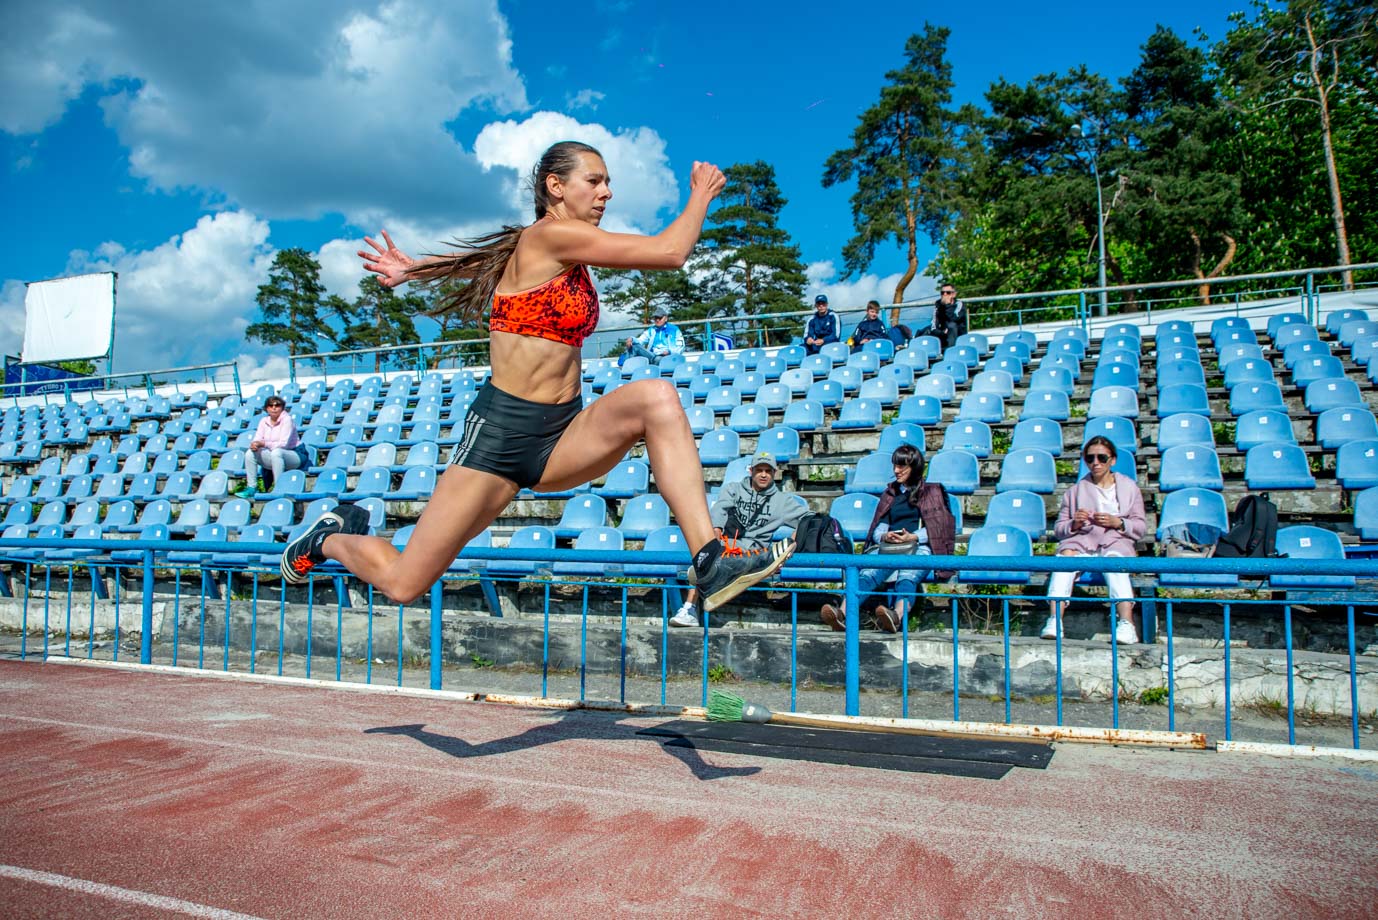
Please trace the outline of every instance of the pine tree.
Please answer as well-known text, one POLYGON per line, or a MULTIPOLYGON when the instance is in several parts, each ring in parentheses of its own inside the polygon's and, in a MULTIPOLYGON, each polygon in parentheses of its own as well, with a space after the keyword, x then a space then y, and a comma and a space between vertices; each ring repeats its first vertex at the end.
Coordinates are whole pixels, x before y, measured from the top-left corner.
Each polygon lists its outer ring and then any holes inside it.
POLYGON ((262 320, 247 327, 244 337, 270 345, 286 344, 291 355, 320 352, 320 337, 333 343, 337 337, 321 316, 325 301, 325 290, 320 280, 320 264, 305 249, 289 248, 278 252, 270 269, 268 282, 259 286, 256 297, 262 320))
MULTIPOLYGON (((345 332, 349 348, 376 349, 398 345, 420 343, 420 338, 413 319, 427 309, 428 303, 423 295, 412 292, 402 295, 382 285, 376 276, 370 274, 359 282, 360 295, 353 303, 350 311, 356 321, 347 326, 345 332)), ((380 370, 384 364, 394 362, 409 363, 412 356, 401 357, 399 353, 374 351, 375 370, 380 370)))

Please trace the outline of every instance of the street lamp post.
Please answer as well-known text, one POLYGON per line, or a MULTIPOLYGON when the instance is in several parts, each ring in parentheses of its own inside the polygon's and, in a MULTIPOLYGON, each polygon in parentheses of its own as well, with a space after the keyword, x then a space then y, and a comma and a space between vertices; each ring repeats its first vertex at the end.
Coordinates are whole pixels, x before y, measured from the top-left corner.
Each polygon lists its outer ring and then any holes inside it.
MULTIPOLYGON (((1108 315, 1108 307, 1106 287, 1106 261, 1105 228, 1103 197, 1098 168, 1098 153, 1096 144, 1087 139, 1087 145, 1090 151, 1094 180, 1096 187, 1098 230, 1097 228, 1098 254, 1098 285, 1101 289, 1099 293, 1099 315, 1103 317, 1108 315)), ((1083 138, 1083 130, 1080 123, 1072 125, 1071 132, 1074 138, 1083 138)))

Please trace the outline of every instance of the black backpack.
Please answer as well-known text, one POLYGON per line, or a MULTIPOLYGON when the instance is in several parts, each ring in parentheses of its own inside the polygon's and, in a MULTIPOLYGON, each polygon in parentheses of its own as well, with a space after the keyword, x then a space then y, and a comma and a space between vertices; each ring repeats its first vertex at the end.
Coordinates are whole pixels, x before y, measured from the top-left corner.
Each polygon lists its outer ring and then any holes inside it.
POLYGON ((854 552, 852 540, 838 520, 830 515, 822 513, 808 513, 801 520, 795 533, 796 551, 802 553, 817 553, 850 554, 854 552))
POLYGON ((1278 511, 1265 492, 1261 495, 1247 495, 1241 499, 1231 517, 1231 526, 1229 531, 1221 536, 1216 544, 1215 556, 1227 558, 1253 557, 1258 558, 1276 556, 1276 535, 1278 523, 1278 511))

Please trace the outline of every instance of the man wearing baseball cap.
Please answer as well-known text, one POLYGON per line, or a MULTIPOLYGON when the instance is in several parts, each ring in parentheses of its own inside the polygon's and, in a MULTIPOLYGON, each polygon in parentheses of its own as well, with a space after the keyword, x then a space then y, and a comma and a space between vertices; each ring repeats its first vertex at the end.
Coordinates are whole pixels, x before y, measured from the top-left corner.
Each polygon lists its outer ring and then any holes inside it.
MULTIPOLYGON (((809 509, 806 504, 793 499, 776 485, 777 461, 771 453, 763 451, 754 455, 750 472, 742 480, 725 483, 717 499, 710 508, 710 519, 728 554, 750 554, 766 551, 777 528, 787 527, 793 532, 809 509)), ((697 614, 697 592, 691 589, 684 603, 670 620, 670 625, 678 627, 694 627, 699 625, 697 614)))
POLYGON ((815 315, 809 319, 804 332, 804 344, 807 354, 817 354, 822 345, 840 340, 840 322, 838 316, 830 312, 828 298, 824 293, 814 297, 815 315))
POLYGON ((652 325, 636 337, 627 339, 624 359, 636 354, 646 358, 652 364, 658 364, 665 356, 682 354, 685 347, 684 337, 677 326, 668 322, 668 313, 664 307, 656 307, 652 314, 652 325))

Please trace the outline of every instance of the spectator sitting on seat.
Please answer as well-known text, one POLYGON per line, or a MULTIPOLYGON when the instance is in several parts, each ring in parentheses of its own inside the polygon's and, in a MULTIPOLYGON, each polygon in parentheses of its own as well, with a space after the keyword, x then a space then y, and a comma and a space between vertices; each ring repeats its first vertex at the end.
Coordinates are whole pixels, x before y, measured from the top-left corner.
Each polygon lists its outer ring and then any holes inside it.
POLYGON ((668 314, 665 308, 657 307, 652 314, 652 325, 636 337, 627 339, 624 358, 636 355, 644 357, 653 365, 658 365, 661 360, 670 355, 682 354, 685 347, 684 337, 676 325, 668 323, 668 314))
POLYGON ((942 341, 944 349, 953 347, 960 336, 968 332, 968 312, 964 303, 957 299, 954 285, 947 283, 940 285, 940 298, 935 302, 931 330, 933 335, 942 341))
MULTIPOLYGON (((774 532, 781 527, 796 528, 808 510, 807 506, 791 498, 776 485, 777 462, 771 452, 756 453, 748 476, 739 481, 725 484, 717 500, 710 510, 711 521, 719 538, 724 542, 728 554, 749 554, 763 552, 770 545, 774 532)), ((684 603, 670 620, 670 625, 678 627, 692 627, 700 625, 696 610, 698 598, 697 590, 691 588, 684 603)))
POLYGON ((248 500, 256 497, 259 478, 259 467, 263 466, 265 483, 270 486, 278 480, 286 470, 299 468, 303 461, 297 450, 300 439, 292 417, 286 410, 284 399, 277 396, 269 396, 264 405, 265 417, 259 421, 255 434, 245 454, 246 486, 235 494, 248 500))
POLYGON ((853 352, 859 351, 867 341, 878 339, 885 339, 889 337, 884 323, 879 319, 880 306, 877 300, 869 300, 866 306, 865 318, 858 323, 849 341, 853 352))
MULTIPOLYGON (((882 493, 866 535, 864 553, 928 555, 952 555, 955 544, 955 522, 944 486, 924 481, 925 460, 915 445, 902 444, 891 454, 895 478, 882 493)), ((870 597, 893 577, 898 598, 894 610, 881 603, 874 608, 876 626, 887 632, 898 632, 910 609, 905 600, 917 596, 919 582, 932 578, 932 570, 861 568, 858 574, 858 593, 864 609, 870 597)), ((821 620, 837 631, 845 630, 846 607, 824 604, 820 611, 821 620)))
POLYGON ((817 354, 823 345, 840 340, 840 322, 836 314, 830 313, 828 297, 824 294, 819 294, 815 299, 815 315, 809 319, 804 331, 804 344, 807 355, 817 354))
MULTIPOLYGON (((1113 443, 1105 436, 1094 436, 1083 446, 1083 458, 1088 468, 1088 474, 1064 493, 1054 531, 1058 541, 1058 556, 1132 557, 1136 555, 1135 542, 1144 535, 1146 528, 1144 504, 1141 492, 1135 481, 1112 470, 1118 453, 1113 443)), ((1123 572, 1105 572, 1104 576, 1110 597, 1116 605, 1118 616, 1115 635, 1116 642, 1132 644, 1140 640, 1133 623, 1133 592, 1129 575, 1123 572)), ((1048 595, 1051 599, 1051 612, 1041 632, 1043 639, 1056 639, 1060 625, 1062 612, 1078 572, 1054 572, 1048 578, 1048 595)))

